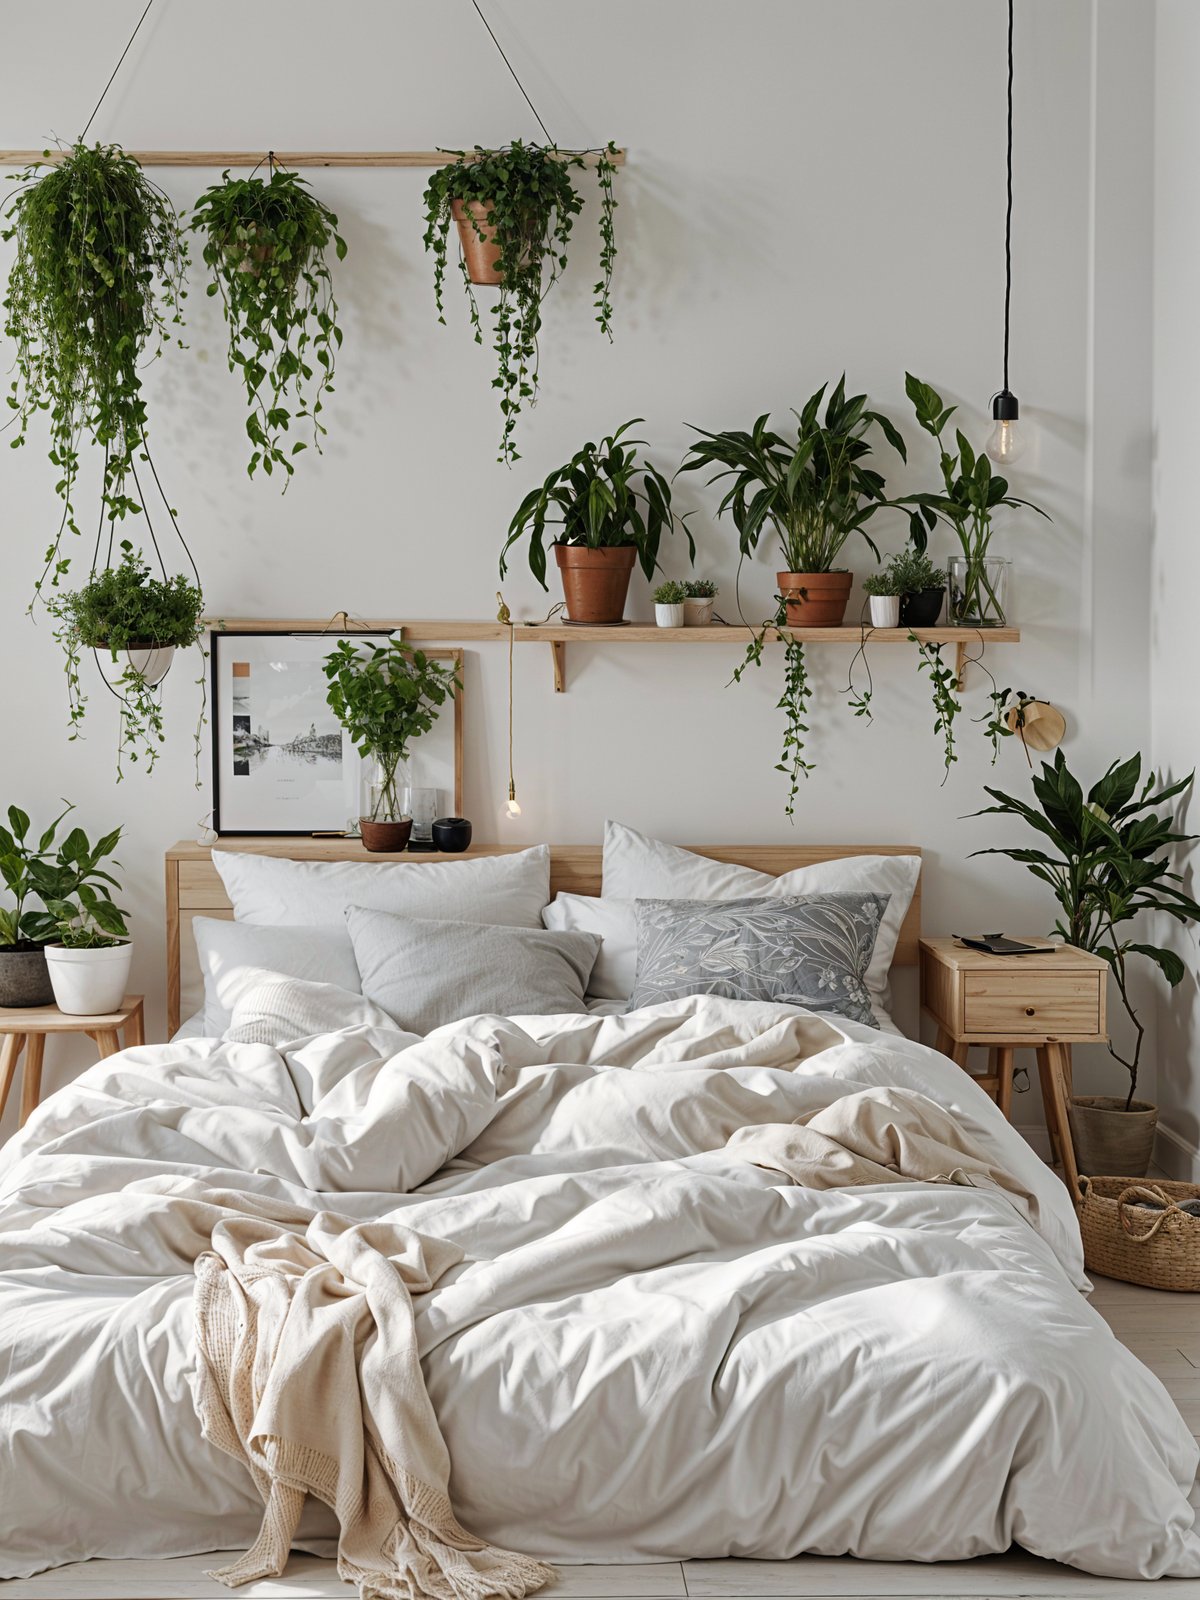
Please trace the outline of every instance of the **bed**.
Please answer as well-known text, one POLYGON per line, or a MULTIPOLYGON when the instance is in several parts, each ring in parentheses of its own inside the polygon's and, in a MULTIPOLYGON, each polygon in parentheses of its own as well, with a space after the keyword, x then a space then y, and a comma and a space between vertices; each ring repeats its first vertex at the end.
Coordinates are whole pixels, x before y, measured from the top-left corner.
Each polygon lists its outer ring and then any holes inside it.
MULTIPOLYGON (((879 1559, 953 1560, 1022 1545, 1035 1553, 1115 1577, 1200 1576, 1200 1550, 1191 1503, 1198 1448, 1166 1392, 1088 1306, 1077 1225, 1066 1190, 958 1067, 916 1043, 839 1015, 706 993, 615 1014, 477 1015, 418 1032, 400 1027, 367 996, 341 992, 319 1031, 286 1032, 300 982, 275 986, 262 1031, 135 1048, 102 1062, 43 1104, 0 1155, 0 1578, 95 1556, 160 1558, 254 1543, 263 1507, 247 1470, 200 1431, 194 1310, 195 1264, 227 1216, 339 1217, 341 1227, 404 1228, 452 1245, 461 1258, 410 1299, 422 1380, 448 1454, 454 1512, 480 1539, 554 1563, 844 1553, 879 1559), (903 1155, 876 1182, 796 1174, 783 1147, 801 1131, 903 1103, 943 1117, 970 1171, 907 1177, 903 1155)), ((190 985, 183 932, 193 915, 228 916, 232 904, 205 851, 181 845, 166 861, 173 1022, 190 985)), ((887 851, 747 848, 696 852, 710 861, 774 873, 887 851)), ((551 851, 552 888, 602 898, 599 850, 551 851)), ((294 1538, 298 1547, 331 1554, 338 1527, 328 1508, 310 1498, 294 1538)), ((915 960, 920 904, 915 895, 896 933, 894 962, 915 960)), ((349 846, 267 841, 269 851, 355 861, 349 846)))

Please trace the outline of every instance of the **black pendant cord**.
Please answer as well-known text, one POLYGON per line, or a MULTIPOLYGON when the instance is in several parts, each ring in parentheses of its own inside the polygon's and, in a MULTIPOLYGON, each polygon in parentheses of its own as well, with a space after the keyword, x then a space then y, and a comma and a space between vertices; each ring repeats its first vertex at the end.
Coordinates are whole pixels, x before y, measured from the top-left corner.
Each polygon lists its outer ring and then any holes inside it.
POLYGON ((1013 201, 1013 99, 1014 53, 1013 40, 1014 0, 1008 0, 1008 19, 1007 50, 1008 54, 1006 168, 1007 182, 1005 232, 1005 278, 1003 356, 1003 390, 1009 392, 1009 362, 1012 267, 1011 240, 1013 201))
POLYGON ((141 27, 155 0, 147 0, 147 3, 98 100, 79 138, 79 143, 83 142, 87 135, 108 91, 116 77, 141 27))
POLYGON ((538 123, 549 145, 553 147, 554 142, 547 127, 490 25, 477 0, 470 0, 473 6, 516 84, 538 123))

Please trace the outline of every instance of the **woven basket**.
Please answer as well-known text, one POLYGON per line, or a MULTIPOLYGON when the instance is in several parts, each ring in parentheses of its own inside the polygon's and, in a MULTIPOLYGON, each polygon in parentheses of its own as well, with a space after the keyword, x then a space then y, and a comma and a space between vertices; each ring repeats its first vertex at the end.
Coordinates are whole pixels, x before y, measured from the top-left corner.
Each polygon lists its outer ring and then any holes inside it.
POLYGON ((1138 1183, 1123 1177, 1081 1177, 1079 1216, 1087 1269, 1097 1274, 1162 1290, 1200 1292, 1200 1219, 1181 1210, 1179 1202, 1200 1198, 1200 1185, 1169 1181, 1138 1183), (1138 1199, 1152 1200, 1166 1209, 1152 1212, 1135 1204, 1138 1199))

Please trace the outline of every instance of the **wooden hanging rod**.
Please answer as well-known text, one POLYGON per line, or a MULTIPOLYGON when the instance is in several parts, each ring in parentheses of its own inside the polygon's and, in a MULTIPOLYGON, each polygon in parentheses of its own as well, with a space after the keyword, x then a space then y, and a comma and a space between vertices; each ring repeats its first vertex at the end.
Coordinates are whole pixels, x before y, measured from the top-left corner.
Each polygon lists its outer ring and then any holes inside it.
MULTIPOLYGON (((291 168, 437 168, 447 164, 454 153, 443 151, 273 151, 276 165, 291 168)), ((222 170, 226 168, 252 168, 266 163, 267 151, 147 150, 127 152, 143 167, 194 167, 222 170)), ((0 150, 0 162, 22 166, 39 163, 57 164, 68 151, 16 150, 0 150)), ((614 166, 624 166, 626 158, 625 149, 619 149, 611 156, 614 166)), ((595 166, 599 157, 596 152, 588 152, 582 157, 586 165, 595 166)), ((468 153, 463 160, 474 160, 473 154, 468 153)))

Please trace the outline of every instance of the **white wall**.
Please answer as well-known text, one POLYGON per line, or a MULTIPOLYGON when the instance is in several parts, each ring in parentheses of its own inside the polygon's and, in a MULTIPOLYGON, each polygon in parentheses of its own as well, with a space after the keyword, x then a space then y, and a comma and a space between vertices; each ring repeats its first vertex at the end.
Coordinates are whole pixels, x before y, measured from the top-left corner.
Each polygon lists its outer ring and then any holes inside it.
MULTIPOLYGON (((638 414, 667 471, 688 442, 685 420, 725 428, 796 403, 843 369, 907 430, 917 466, 894 486, 929 483, 934 463, 907 417, 902 374, 910 366, 957 403, 978 443, 1000 367, 1005 9, 1000 0, 610 1, 602 9, 556 0, 493 0, 488 12, 559 142, 589 145, 612 136, 631 151, 619 184, 616 342, 609 348, 590 322, 595 206, 579 222, 576 261, 546 308, 543 401, 521 428, 523 459, 511 473, 494 463, 497 423, 488 355, 472 345, 454 293, 447 328, 437 326, 421 241, 421 173, 343 170, 309 174, 342 221, 351 252, 337 279, 346 336, 324 458, 304 457, 289 493, 245 476, 240 392, 225 368, 219 312, 199 291, 189 300, 188 352, 171 354, 148 377, 156 456, 201 566, 211 612, 226 615, 492 615, 502 532, 520 495, 584 439, 638 414)), ((1054 523, 1014 515, 996 541, 1017 561, 1016 612, 1026 638, 988 656, 1001 682, 1052 697, 1069 715, 1071 761, 1088 774, 1136 744, 1147 721, 1146 575, 1128 555, 1128 509, 1146 472, 1145 357, 1114 324, 1122 300, 1148 305, 1138 254, 1121 242, 1121 205, 1146 182, 1138 157, 1150 104, 1143 10, 1104 0, 1019 5, 1013 381, 1036 436, 1013 487, 1046 506, 1054 523)), ((803 788, 794 835, 783 818, 784 782, 776 772, 778 665, 727 689, 735 649, 572 648, 569 693, 555 698, 543 650, 519 650, 516 674, 520 825, 505 825, 503 647, 486 645, 468 658, 467 810, 481 839, 597 841, 606 814, 679 840, 911 841, 926 850, 925 927, 1045 929, 1053 919, 1047 896, 1015 866, 968 854, 1012 833, 972 819, 986 781, 1023 789, 1024 756, 1009 742, 993 775, 981 731, 962 724, 959 762, 945 787, 924 683, 907 648, 875 651, 875 727, 854 721, 842 703, 848 650, 815 651, 814 777, 803 788)), ((407 148, 495 142, 536 130, 491 45, 467 8, 365 0, 333 10, 317 0, 213 0, 152 11, 93 130, 135 147, 407 148)), ((165 695, 172 741, 159 773, 113 785, 113 717, 97 693, 87 743, 67 745, 60 665, 47 627, 26 621, 23 607, 56 511, 51 468, 33 447, 1 460, 8 558, 0 611, 2 790, 41 815, 65 793, 92 829, 126 824, 125 862, 138 946, 135 981, 151 995, 152 1037, 162 1025, 161 851, 210 807, 191 787, 189 673, 175 670, 165 695)), ((0 145, 31 146, 80 126, 123 42, 128 8, 64 0, 51 10, 6 2, 0 145)), ((713 523, 714 496, 691 477, 680 490, 728 615, 735 563, 730 529, 713 523)), ((520 571, 505 587, 518 615, 540 616, 551 601, 520 571)), ((775 565, 766 559, 746 573, 747 614, 766 610, 775 565)), ((166 170, 155 175, 182 206, 214 174, 166 170)), ((966 714, 983 713, 982 675, 973 673, 966 714)), ((645 584, 635 580, 631 613, 650 615, 645 584)), ((881 529, 894 550, 906 533, 900 520, 881 529)))
MULTIPOLYGON (((1200 585, 1200 549, 1196 536, 1195 461, 1200 402, 1195 379, 1200 353, 1200 321, 1196 299, 1200 268, 1200 218, 1196 203, 1196 153, 1200 143, 1200 108, 1194 87, 1200 68, 1200 11, 1187 0, 1159 0, 1157 16, 1154 409, 1155 451, 1152 575, 1152 749, 1155 763, 1177 778, 1192 770, 1200 753, 1200 720, 1196 700, 1200 656, 1191 597, 1200 585)), ((1189 965, 1180 988, 1159 998, 1158 1027, 1161 1054, 1158 1083, 1163 1125, 1158 1151, 1160 1163, 1178 1176, 1200 1178, 1200 1001, 1197 994, 1197 934, 1171 924, 1161 929, 1189 965)), ((1194 801, 1186 815, 1194 829, 1200 814, 1194 801)), ((1198 891, 1192 870, 1187 871, 1189 893, 1198 891)))

